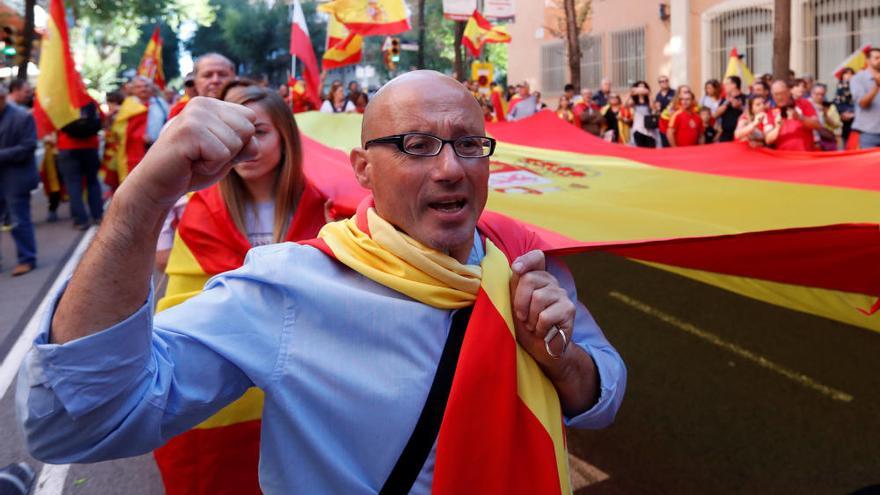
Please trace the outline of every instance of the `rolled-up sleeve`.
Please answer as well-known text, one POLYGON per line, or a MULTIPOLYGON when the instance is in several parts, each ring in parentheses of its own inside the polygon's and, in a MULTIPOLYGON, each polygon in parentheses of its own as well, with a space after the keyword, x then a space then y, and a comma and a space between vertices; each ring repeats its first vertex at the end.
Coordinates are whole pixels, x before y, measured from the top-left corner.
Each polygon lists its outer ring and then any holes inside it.
POLYGON ((243 394, 246 389, 271 374, 279 347, 276 335, 281 333, 286 307, 283 294, 254 282, 244 268, 211 279, 201 294, 152 318, 152 291, 148 301, 124 321, 94 334, 61 345, 49 343, 50 325, 59 293, 41 324, 40 333, 20 369, 16 392, 17 414, 29 449, 35 458, 54 463, 91 462, 142 454, 162 445, 170 438, 196 425, 243 394), (256 334, 258 328, 274 328, 274 333, 256 334))
POLYGON ((626 367, 620 355, 608 341, 587 308, 578 299, 574 281, 568 268, 559 260, 550 257, 547 270, 555 276, 576 306, 573 343, 581 347, 592 357, 599 375, 600 393, 598 400, 590 409, 572 418, 565 418, 566 425, 577 428, 599 429, 612 424, 622 402, 626 387, 626 367))

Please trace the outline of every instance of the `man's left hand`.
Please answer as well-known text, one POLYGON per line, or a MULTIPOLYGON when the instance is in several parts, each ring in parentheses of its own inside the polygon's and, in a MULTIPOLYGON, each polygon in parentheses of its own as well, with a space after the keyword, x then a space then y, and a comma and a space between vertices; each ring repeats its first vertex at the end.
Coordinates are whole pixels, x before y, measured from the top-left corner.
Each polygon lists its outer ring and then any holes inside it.
POLYGON ((517 258, 512 265, 513 275, 510 282, 512 306, 517 341, 538 363, 551 378, 562 371, 562 363, 571 351, 570 347, 566 352, 562 342, 570 342, 572 338, 576 308, 565 290, 561 288, 557 279, 546 271, 546 261, 543 252, 535 249, 517 258), (545 347, 545 337, 554 325, 566 335, 554 337, 549 343, 550 349, 558 358, 551 356, 545 347))

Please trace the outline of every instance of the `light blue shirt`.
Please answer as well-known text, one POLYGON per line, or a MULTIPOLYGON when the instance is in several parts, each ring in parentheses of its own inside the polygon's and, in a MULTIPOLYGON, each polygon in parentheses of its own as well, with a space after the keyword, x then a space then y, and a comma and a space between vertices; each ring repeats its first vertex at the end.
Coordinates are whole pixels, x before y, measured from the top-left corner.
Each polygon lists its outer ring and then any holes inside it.
MULTIPOLYGON (((454 312, 430 307, 370 280, 310 247, 287 243, 251 249, 242 268, 213 277, 200 295, 152 317, 152 297, 132 316, 104 331, 61 345, 47 343, 53 310, 42 322, 42 331, 21 367, 16 394, 18 415, 30 450, 35 458, 54 463, 89 462, 143 454, 193 427, 256 385, 265 392, 259 481, 266 494, 311 493, 370 494, 380 490, 414 428, 430 388, 454 312)), ((590 410, 565 422, 575 427, 600 428, 611 423, 622 400, 626 379, 624 364, 582 304, 578 304, 573 341, 591 354, 600 375, 601 396, 590 410)), ((411 493, 430 493, 434 461, 433 451, 411 493)), ((577 298, 570 273, 555 261, 550 268, 574 302, 577 298)), ((478 264, 484 255, 481 242, 476 242, 467 263, 478 264)))
POLYGON ((152 143, 157 140, 163 127, 166 122, 169 112, 168 106, 164 99, 153 95, 149 100, 147 118, 147 124, 145 132, 145 137, 148 143, 152 143))

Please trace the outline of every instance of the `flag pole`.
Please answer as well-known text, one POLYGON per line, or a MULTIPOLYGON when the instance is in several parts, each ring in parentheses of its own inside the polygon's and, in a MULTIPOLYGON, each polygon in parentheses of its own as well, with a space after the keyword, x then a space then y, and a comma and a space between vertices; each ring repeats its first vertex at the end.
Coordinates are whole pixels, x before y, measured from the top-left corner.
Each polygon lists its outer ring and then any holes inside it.
MULTIPOLYGON (((290 70, 291 78, 296 79, 296 57, 291 50, 291 66, 290 70)), ((292 30, 292 25, 294 18, 294 1, 292 0, 289 4, 289 17, 288 22, 292 30)))

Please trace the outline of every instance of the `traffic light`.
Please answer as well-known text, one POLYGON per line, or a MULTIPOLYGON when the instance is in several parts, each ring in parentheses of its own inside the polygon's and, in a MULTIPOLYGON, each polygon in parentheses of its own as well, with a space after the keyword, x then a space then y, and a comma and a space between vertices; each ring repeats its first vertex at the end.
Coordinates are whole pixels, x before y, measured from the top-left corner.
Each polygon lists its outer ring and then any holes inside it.
POLYGON ((397 38, 392 38, 391 43, 391 50, 390 48, 391 55, 391 59, 394 64, 398 64, 400 60, 400 40, 397 38))
POLYGON ((4 26, 2 32, 2 49, 2 54, 6 57, 14 57, 17 52, 17 42, 14 28, 8 26, 4 26))

